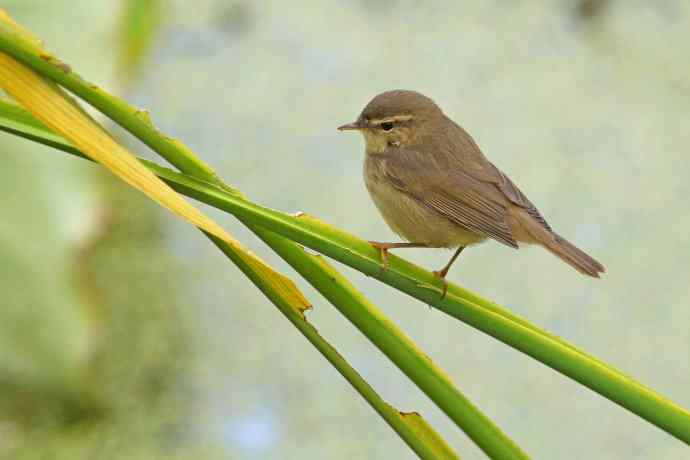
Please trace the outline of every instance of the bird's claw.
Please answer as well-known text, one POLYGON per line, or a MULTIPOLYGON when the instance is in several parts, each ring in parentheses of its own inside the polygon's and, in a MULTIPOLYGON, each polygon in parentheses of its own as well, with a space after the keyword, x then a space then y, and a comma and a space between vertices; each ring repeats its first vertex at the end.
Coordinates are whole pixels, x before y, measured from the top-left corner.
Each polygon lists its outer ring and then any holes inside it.
POLYGON ((389 263, 388 252, 389 247, 386 243, 382 243, 374 241, 369 241, 370 244, 375 248, 379 249, 382 264, 381 267, 381 272, 387 271, 389 267, 389 263))
POLYGON ((442 271, 444 270, 438 271, 435 270, 431 272, 435 275, 435 276, 439 278, 443 284, 442 292, 441 296, 441 300, 443 300, 446 296, 448 289, 448 283, 445 278, 447 272, 442 271))

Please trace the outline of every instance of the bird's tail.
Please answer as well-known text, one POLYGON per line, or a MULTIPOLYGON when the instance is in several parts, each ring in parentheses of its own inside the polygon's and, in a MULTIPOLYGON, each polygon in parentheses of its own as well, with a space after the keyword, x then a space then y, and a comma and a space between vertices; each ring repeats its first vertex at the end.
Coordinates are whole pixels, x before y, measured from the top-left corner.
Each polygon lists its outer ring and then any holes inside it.
POLYGON ((599 274, 605 272, 605 267, 600 263, 580 249, 575 246, 559 235, 553 233, 553 238, 546 238, 541 241, 542 245, 552 253, 570 265, 581 273, 592 277, 599 278, 599 274))
POLYGON ((592 277, 599 278, 600 273, 606 272, 604 266, 600 263, 550 229, 543 220, 538 220, 531 214, 522 209, 513 208, 508 216, 508 221, 512 233, 516 240, 530 244, 539 244, 581 273, 592 277))

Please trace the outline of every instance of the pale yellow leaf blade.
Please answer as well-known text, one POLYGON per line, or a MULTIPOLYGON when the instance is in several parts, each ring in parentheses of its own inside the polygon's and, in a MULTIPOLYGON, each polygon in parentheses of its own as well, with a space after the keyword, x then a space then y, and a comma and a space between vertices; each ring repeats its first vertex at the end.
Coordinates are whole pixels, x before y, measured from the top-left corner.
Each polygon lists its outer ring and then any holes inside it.
POLYGON ((6 54, 0 52, 0 86, 26 109, 53 131, 63 136, 82 152, 101 164, 125 182, 144 193, 152 199, 190 223, 225 242, 272 289, 280 293, 300 312, 309 307, 309 303, 290 279, 278 273, 245 248, 216 223, 184 199, 139 162, 135 157, 119 144, 97 123, 90 117, 67 95, 55 84, 43 78, 30 69, 6 54))

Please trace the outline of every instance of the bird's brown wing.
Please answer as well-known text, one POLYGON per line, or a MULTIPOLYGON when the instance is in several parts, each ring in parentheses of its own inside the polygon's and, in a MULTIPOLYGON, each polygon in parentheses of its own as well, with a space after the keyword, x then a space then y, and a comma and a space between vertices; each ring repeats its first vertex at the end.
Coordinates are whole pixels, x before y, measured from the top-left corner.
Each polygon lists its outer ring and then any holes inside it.
POLYGON ((460 169, 443 169, 431 166, 423 157, 416 153, 400 150, 392 155, 387 155, 383 163, 383 170, 390 183, 397 189, 460 226, 480 235, 492 238, 514 248, 518 247, 506 219, 506 213, 511 201, 495 184, 476 178, 460 169))
POLYGON ((538 222, 551 232, 552 230, 550 226, 532 203, 514 183, 506 175, 490 162, 486 161, 487 165, 487 169, 493 170, 493 180, 489 180, 496 185, 512 203, 524 209, 538 222))
POLYGON ((549 225, 532 203, 512 181, 501 171, 497 167, 487 160, 474 140, 464 129, 448 118, 448 124, 443 136, 434 138, 435 140, 447 138, 452 140, 446 143, 438 142, 435 148, 448 165, 447 169, 461 170, 473 178, 485 183, 491 184, 499 190, 509 202, 518 207, 523 209, 541 225, 548 230, 552 231, 549 225))

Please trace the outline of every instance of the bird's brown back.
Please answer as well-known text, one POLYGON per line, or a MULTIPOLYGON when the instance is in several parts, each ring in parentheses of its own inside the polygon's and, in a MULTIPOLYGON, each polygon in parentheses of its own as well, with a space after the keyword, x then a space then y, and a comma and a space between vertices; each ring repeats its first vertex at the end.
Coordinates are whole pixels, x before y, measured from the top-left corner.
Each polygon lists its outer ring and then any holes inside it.
POLYGON ((516 207, 523 210, 546 230, 551 231, 550 227, 533 204, 506 175, 488 161, 470 135, 442 113, 439 118, 419 125, 413 142, 404 148, 392 148, 385 155, 386 169, 390 178, 400 190, 415 197, 444 216, 469 229, 513 247, 517 247, 516 235, 512 234, 508 217, 509 208, 516 207))

